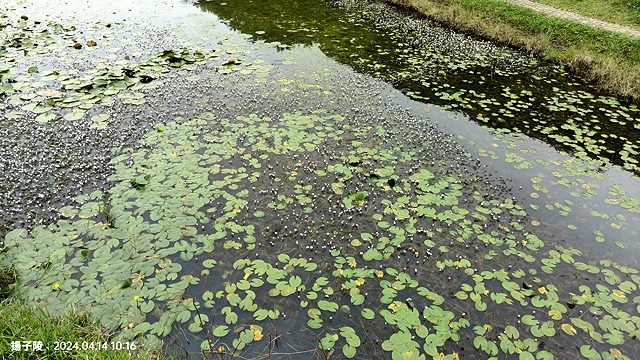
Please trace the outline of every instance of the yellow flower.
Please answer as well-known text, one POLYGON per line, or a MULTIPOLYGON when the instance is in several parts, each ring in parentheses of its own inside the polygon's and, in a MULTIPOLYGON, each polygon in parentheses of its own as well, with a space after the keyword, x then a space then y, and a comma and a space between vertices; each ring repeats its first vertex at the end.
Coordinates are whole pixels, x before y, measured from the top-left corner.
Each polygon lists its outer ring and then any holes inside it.
POLYGON ((58 290, 60 288, 60 284, 59 283, 55 283, 53 286, 54 289, 58 290))
POLYGON ((138 301, 139 300, 139 296, 137 295, 136 295, 133 297, 134 301, 138 301))

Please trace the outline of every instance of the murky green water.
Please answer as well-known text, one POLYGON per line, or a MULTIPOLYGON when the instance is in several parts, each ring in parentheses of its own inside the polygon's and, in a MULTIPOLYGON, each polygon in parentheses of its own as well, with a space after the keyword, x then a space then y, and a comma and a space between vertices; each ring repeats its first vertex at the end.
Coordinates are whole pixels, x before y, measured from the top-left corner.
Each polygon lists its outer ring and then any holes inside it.
POLYGON ((23 297, 54 312, 79 306, 129 340, 157 342, 180 354, 206 352, 210 357, 363 358, 632 358, 638 351, 638 247, 637 108, 596 91, 564 71, 514 51, 442 29, 409 14, 374 3, 333 3, 317 1, 208 2, 196 5, 167 1, 153 4, 123 2, 50 8, 36 2, 0 3, 4 10, 0 72, 3 94, 1 131, 4 250, 0 262, 18 268, 23 297))
POLYGON ((637 124, 638 110, 636 106, 619 102, 606 94, 601 93, 564 71, 562 67, 542 63, 521 53, 442 28, 406 11, 390 10, 389 6, 374 2, 358 1, 332 2, 333 6, 347 9, 347 15, 333 8, 327 8, 316 2, 302 2, 291 6, 258 2, 202 2, 201 7, 217 14, 232 27, 249 34, 260 33, 259 38, 291 44, 315 45, 328 56, 361 71, 381 77, 392 83, 410 97, 447 108, 461 110, 478 123, 517 131, 545 141, 562 150, 577 153, 584 152, 596 159, 601 157, 637 173, 638 137, 637 124), (262 34, 261 28, 270 30, 262 34))

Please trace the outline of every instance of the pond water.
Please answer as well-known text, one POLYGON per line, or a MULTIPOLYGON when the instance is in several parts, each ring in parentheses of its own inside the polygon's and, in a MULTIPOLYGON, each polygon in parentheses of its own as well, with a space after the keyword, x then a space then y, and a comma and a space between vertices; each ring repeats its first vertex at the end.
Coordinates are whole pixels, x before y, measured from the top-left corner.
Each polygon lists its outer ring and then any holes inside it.
POLYGON ((1 2, 0 95, 3 116, 0 125, 0 236, 5 238, 0 263, 16 267, 24 300, 46 307, 52 313, 80 307, 118 333, 119 339, 156 344, 183 357, 204 352, 207 357, 282 358, 498 358, 502 359, 633 358, 639 352, 640 314, 638 243, 640 200, 638 158, 639 108, 597 90, 562 69, 516 51, 446 29, 403 10, 375 2, 271 1, 184 2, 176 1, 89 3, 71 0, 54 8, 36 1, 1 2))

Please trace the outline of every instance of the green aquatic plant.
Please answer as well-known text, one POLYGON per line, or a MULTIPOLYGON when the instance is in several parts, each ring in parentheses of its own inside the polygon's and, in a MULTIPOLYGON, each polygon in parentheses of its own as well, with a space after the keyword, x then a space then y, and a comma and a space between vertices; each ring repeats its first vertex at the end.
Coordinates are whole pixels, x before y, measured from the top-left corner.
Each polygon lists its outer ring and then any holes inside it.
POLYGON ((367 191, 362 191, 354 192, 353 190, 349 190, 348 195, 342 200, 347 208, 351 208, 355 205, 356 206, 363 206, 365 202, 365 200, 368 194, 367 191))
MULTIPOLYGON (((76 196, 73 204, 60 208, 57 222, 9 232, 5 237, 6 250, 0 262, 15 265, 24 299, 44 304, 53 312, 62 312, 71 306, 86 307, 88 314, 118 332, 117 338, 159 344, 161 339, 178 335, 209 355, 259 357, 280 342, 293 354, 376 358, 457 358, 469 353, 488 357, 553 358, 630 357, 636 349, 639 274, 621 254, 635 246, 627 237, 638 209, 634 192, 610 178, 585 154, 537 154, 520 132, 494 131, 491 144, 476 144, 474 134, 452 140, 425 124, 379 122, 363 123, 359 111, 336 110, 307 110, 227 116, 207 112, 154 125, 134 148, 114 148, 109 189, 76 196), (482 169, 484 163, 505 165, 504 179, 482 169), (608 253, 582 248, 578 242, 595 238, 608 253), (516 178, 526 197, 507 183, 516 178), (577 222, 581 214, 597 222, 577 222)), ((47 69, 25 75, 41 81, 60 81, 66 90, 49 110, 35 106, 35 95, 19 94, 30 78, 15 78, 8 101, 28 106, 20 111, 55 115, 41 120, 79 121, 90 113, 93 128, 100 131, 116 121, 99 107, 113 100, 128 106, 145 106, 145 92, 176 71, 191 85, 234 85, 234 92, 251 83, 261 93, 281 100, 281 93, 297 91, 321 97, 337 89, 303 82, 286 73, 296 58, 280 44, 242 43, 232 46, 223 39, 218 49, 163 51, 138 63, 111 67, 86 76, 47 69), (281 55, 273 66, 253 56, 266 48, 281 55)), ((500 94, 488 95, 437 84, 428 85, 451 105, 475 106, 501 123, 530 107, 526 89, 502 88, 500 94)), ((540 124, 538 131, 564 135, 556 140, 595 153, 601 146, 580 122, 563 125, 540 124)), ((590 115, 560 89, 545 105, 552 111, 590 115)), ((633 164, 634 152, 621 153, 625 164, 633 164)), ((478 65, 458 63, 459 69, 468 70, 478 65)), ((584 98, 590 104, 599 104, 603 98, 584 98)))
POLYGON ((145 175, 144 178, 143 182, 138 181, 136 178, 132 178, 130 181, 131 187, 137 190, 145 190, 145 189, 150 178, 150 175, 145 175))
MULTIPOLYGON (((455 356, 454 344, 473 328, 472 347, 491 356, 510 353, 552 359, 550 351, 538 349, 539 338, 552 345, 566 337, 599 339, 620 350, 634 330, 616 330, 625 320, 623 312, 637 318, 630 300, 640 284, 636 270, 613 262, 593 263, 574 248, 548 247, 542 239, 521 224, 528 212, 514 199, 483 196, 458 177, 427 166, 392 169, 404 160, 385 149, 354 144, 372 157, 358 164, 359 172, 340 165, 340 158, 301 172, 308 164, 319 162, 309 155, 315 147, 334 141, 348 128, 350 136, 366 137, 369 130, 353 131, 340 117, 318 114, 287 114, 275 121, 251 115, 230 121, 207 114, 188 122, 161 124, 163 131, 150 131, 143 141, 150 148, 114 157, 116 186, 109 191, 109 212, 115 226, 106 228, 101 214, 106 197, 101 192, 76 198, 77 205, 60 209, 64 219, 47 227, 11 231, 5 239, 10 257, 17 259, 16 268, 24 283, 21 289, 26 299, 45 301, 52 311, 65 309, 70 298, 77 306, 87 305, 91 315, 120 330, 119 339, 142 338, 152 343, 171 333, 173 326, 182 326, 195 336, 204 333, 200 349, 228 354, 251 354, 251 344, 270 338, 269 322, 283 328, 294 317, 319 338, 307 351, 339 349, 348 359, 368 353, 361 340, 369 335, 359 322, 364 321, 384 330, 378 336, 382 349, 394 357, 455 356), (344 213, 334 217, 369 226, 322 236, 307 233, 325 210, 343 208, 344 213), (560 288, 556 273, 603 273, 607 284, 580 284, 580 274, 560 288), (482 325, 496 311, 514 314, 527 313, 520 322, 493 329, 482 325), (338 182, 346 188, 368 188, 343 197, 329 185, 338 182), (607 319, 596 324, 574 315, 582 310, 607 319), (396 182, 380 181, 372 185, 370 173, 396 182), (133 179, 144 178, 144 190, 131 185, 133 179), (244 166, 227 166, 230 160, 242 162, 244 166), (240 128, 246 136, 240 140, 235 134, 240 128), (46 286, 33 287, 35 281, 46 286), (295 222, 277 222, 295 218, 295 222)), ((542 176, 531 184, 544 184, 542 176)))
POLYGON ((108 202, 107 201, 106 194, 103 198, 101 203, 99 203, 99 212, 103 217, 104 218, 102 222, 106 227, 110 227, 114 226, 114 223, 115 217, 108 202))

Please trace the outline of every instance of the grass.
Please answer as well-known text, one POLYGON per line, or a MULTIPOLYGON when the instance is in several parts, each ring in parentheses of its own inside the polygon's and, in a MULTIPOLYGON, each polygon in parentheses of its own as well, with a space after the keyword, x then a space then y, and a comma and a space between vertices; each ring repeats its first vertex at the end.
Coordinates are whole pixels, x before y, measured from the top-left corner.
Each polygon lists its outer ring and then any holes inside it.
POLYGON ((84 359, 107 360, 150 360, 163 359, 152 349, 143 349, 139 343, 135 351, 100 350, 54 351, 55 343, 67 342, 76 343, 81 347, 83 343, 106 343, 107 347, 111 346, 110 334, 106 332, 98 325, 90 322, 85 312, 71 312, 62 316, 52 317, 40 308, 28 306, 16 296, 7 296, 7 291, 15 281, 15 273, 10 269, 0 269, 0 287, 2 291, 0 306, 0 359, 36 359, 67 360, 84 359), (43 344, 43 351, 12 351, 11 343, 17 341, 21 343, 39 341, 43 344))
POLYGON ((537 2, 556 7, 557 8, 574 12, 586 16, 618 24, 634 27, 640 29, 640 0, 582 0, 578 1, 574 0, 534 0, 537 2))
POLYGON ((640 39, 591 27, 571 21, 550 16, 499 0, 386 0, 391 3, 412 8, 437 21, 464 32, 475 34, 505 44, 512 45, 532 53, 542 58, 567 65, 571 70, 604 89, 640 104, 640 39))

